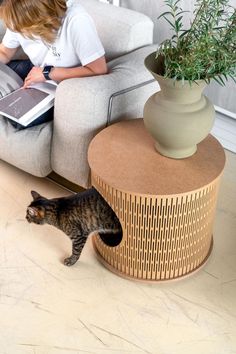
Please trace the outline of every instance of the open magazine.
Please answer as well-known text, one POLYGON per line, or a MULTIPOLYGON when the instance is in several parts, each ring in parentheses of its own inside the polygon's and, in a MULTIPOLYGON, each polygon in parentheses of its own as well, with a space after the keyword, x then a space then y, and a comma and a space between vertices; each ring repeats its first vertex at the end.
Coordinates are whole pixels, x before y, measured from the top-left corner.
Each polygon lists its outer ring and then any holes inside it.
POLYGON ((56 82, 50 80, 42 83, 38 83, 33 85, 28 88, 24 88, 20 87, 14 91, 8 94, 4 97, 0 99, 0 114, 13 120, 21 125, 26 126, 52 107, 54 104, 55 93, 57 84, 56 82))

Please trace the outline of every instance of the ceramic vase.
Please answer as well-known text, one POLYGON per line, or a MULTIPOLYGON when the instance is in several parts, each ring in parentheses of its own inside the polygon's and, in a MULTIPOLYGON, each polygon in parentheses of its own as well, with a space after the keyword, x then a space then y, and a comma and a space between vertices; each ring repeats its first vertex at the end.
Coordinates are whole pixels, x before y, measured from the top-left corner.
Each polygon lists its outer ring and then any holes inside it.
POLYGON ((151 53, 145 60, 145 66, 159 83, 161 90, 150 97, 145 104, 144 109, 144 123, 146 128, 155 140, 155 147, 158 152, 164 156, 177 159, 186 158, 194 154, 197 149, 197 144, 201 142, 210 132, 214 122, 215 112, 213 104, 209 100, 203 93, 206 83, 202 80, 190 84, 186 81, 175 81, 172 79, 168 79, 159 74, 158 62, 155 57, 157 53, 151 53))

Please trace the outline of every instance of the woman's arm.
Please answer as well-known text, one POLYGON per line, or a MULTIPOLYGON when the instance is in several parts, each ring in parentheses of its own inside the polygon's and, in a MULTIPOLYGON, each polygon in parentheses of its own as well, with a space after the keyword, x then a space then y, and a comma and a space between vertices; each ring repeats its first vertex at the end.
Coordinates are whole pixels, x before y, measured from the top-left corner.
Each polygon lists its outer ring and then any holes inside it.
POLYGON ((107 67, 105 59, 105 57, 102 57, 90 63, 85 66, 83 66, 72 68, 53 68, 50 74, 50 78, 53 80, 57 81, 61 81, 65 79, 80 77, 85 77, 98 75, 102 75, 107 73, 107 67))
POLYGON ((5 47, 1 42, 0 44, 0 61, 5 64, 7 64, 12 58, 16 52, 18 48, 9 48, 5 47))
MULTIPOLYGON (((64 68, 56 67, 52 69, 49 76, 52 80, 60 82, 66 79, 93 76, 107 74, 107 65, 104 56, 86 65, 72 68, 64 68)), ((33 67, 28 75, 25 80, 24 86, 25 88, 34 83, 39 82, 44 82, 45 80, 44 76, 42 73, 43 68, 39 67, 33 67)))

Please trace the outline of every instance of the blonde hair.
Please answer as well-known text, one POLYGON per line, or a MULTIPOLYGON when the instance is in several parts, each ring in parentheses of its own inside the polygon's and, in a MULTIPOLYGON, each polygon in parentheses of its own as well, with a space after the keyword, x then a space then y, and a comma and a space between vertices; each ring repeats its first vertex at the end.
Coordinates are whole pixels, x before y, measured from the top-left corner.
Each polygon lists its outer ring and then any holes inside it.
POLYGON ((40 37, 44 41, 48 43, 52 43, 55 41, 58 31, 61 26, 63 18, 67 9, 66 0, 4 0, 0 6, 0 16, 10 30, 20 33, 26 37, 34 39, 40 37))

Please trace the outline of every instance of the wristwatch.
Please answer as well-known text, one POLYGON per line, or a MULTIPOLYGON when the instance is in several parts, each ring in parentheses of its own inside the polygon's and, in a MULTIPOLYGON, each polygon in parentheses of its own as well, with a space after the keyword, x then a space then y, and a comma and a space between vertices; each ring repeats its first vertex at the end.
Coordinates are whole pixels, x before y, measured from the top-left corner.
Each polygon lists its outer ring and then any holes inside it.
POLYGON ((44 67, 42 72, 46 80, 51 80, 51 77, 50 79, 49 75, 51 71, 53 67, 54 69, 54 66, 48 65, 44 67))

